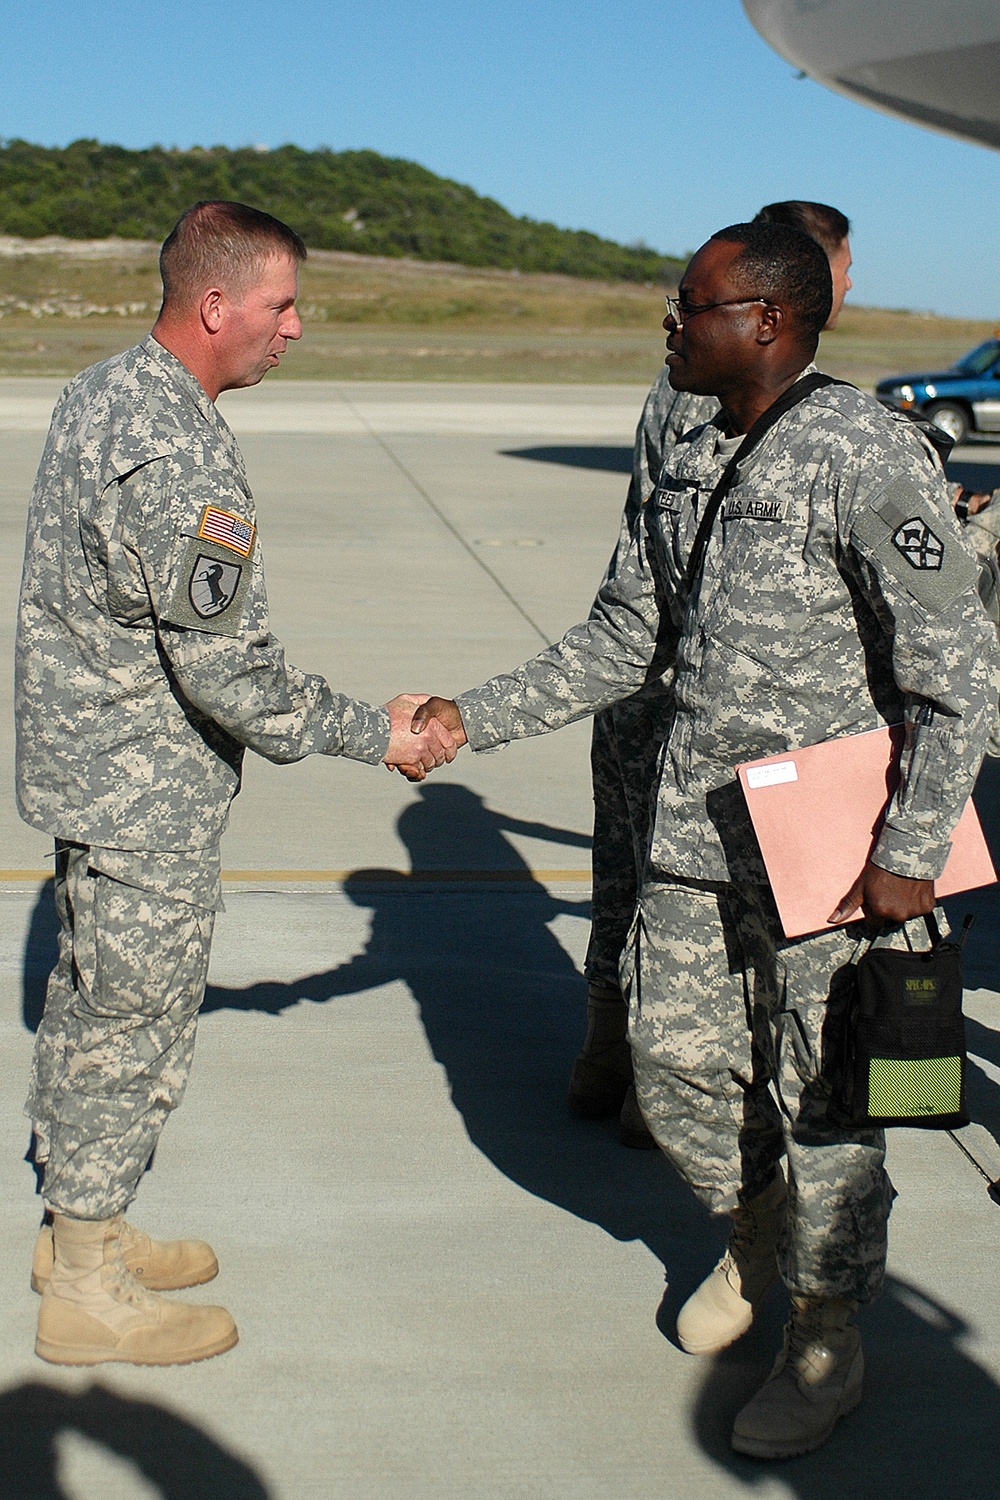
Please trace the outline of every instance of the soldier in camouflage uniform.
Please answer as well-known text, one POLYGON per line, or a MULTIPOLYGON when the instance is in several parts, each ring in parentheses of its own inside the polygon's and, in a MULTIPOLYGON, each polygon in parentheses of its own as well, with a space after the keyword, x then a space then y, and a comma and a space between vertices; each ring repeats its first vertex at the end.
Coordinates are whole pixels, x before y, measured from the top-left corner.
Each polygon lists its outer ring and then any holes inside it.
POLYGON ((106 1359, 161 1364, 204 1358, 236 1343, 236 1327, 226 1310, 165 1301, 154 1292, 210 1280, 218 1266, 209 1246, 199 1241, 155 1242, 122 1220, 168 1115, 180 1102, 188 1076, 220 888, 219 846, 247 747, 278 763, 315 753, 408 764, 416 776, 455 753, 442 737, 420 743, 409 731, 413 699, 378 708, 335 693, 323 679, 290 667, 271 632, 254 505, 239 448, 214 403, 220 390, 257 383, 301 330, 294 303, 303 242, 279 221, 238 204, 208 203, 186 213, 163 247, 164 307, 151 336, 123 355, 87 370, 67 387, 54 413, 30 508, 16 650, 17 794, 21 816, 56 839, 55 897, 62 931, 37 1039, 29 1101, 48 1217, 36 1247, 32 1284, 43 1293, 36 1351, 57 1363, 93 1364, 106 1359))
POLYGON ((736 225, 710 240, 690 263, 666 326, 672 380, 678 388, 720 397, 722 412, 673 446, 622 566, 602 585, 592 616, 531 662, 451 701, 433 698, 414 718, 418 726, 433 713, 476 750, 551 730, 632 694, 672 664, 675 712, 660 762, 655 814, 636 916, 622 968, 640 1106, 659 1144, 708 1208, 733 1216, 727 1253, 679 1314, 678 1336, 690 1352, 715 1352, 741 1336, 779 1271, 793 1300, 785 1345, 770 1379, 735 1421, 736 1449, 764 1457, 788 1457, 817 1447, 861 1397, 862 1357, 853 1312, 878 1292, 884 1270, 891 1185, 885 1172, 882 1131, 837 1129, 827 1121, 828 1083, 822 1072, 822 1028, 834 973, 850 959, 864 930, 852 922, 801 940, 784 938, 734 769, 738 763, 898 721, 907 723, 900 784, 871 857, 830 920, 841 925, 860 908, 874 931, 891 922, 899 944, 902 925, 933 909, 933 887, 981 760, 995 693, 997 644, 976 592, 977 567, 953 515, 941 466, 921 433, 851 387, 828 385, 786 411, 740 465, 691 579, 687 569, 706 502, 744 433, 810 366, 833 297, 828 261, 814 241, 784 225, 736 225))
MULTIPOLYGON (((571 1072, 569 1094, 570 1109, 582 1117, 599 1117, 620 1111, 619 1133, 624 1144, 641 1148, 655 1146, 636 1103, 631 1055, 626 1037, 627 1007, 619 985, 619 965, 632 920, 645 861, 660 745, 669 732, 672 697, 668 680, 645 687, 639 694, 594 716, 591 757, 594 802, 592 926, 585 966, 588 983, 588 1022, 585 1042, 571 1072)), ((665 365, 648 394, 635 437, 633 469, 617 545, 607 575, 613 577, 627 552, 643 505, 654 490, 665 456, 685 432, 711 419, 719 409, 717 398, 674 390, 665 365)), ((787 224, 811 235, 828 252, 833 280, 833 304, 826 328, 834 328, 851 281, 850 221, 837 209, 811 201, 793 200, 764 206, 755 221, 787 224)))
MULTIPOLYGON (((597 714, 593 722, 591 759, 594 805, 592 857, 592 925, 585 966, 588 983, 587 1031, 583 1047, 574 1063, 569 1084, 569 1106, 579 1117, 596 1118, 620 1111, 619 1130, 623 1143, 641 1148, 655 1145, 635 1102, 632 1059, 626 1035, 627 1009, 619 978, 621 956, 630 927, 645 859, 658 759, 672 714, 672 688, 669 669, 663 678, 645 686, 638 694, 597 714)), ((653 489, 665 454, 685 431, 711 418, 719 410, 716 399, 673 391, 665 367, 648 395, 636 434, 633 470, 617 544, 606 575, 611 580, 628 554, 640 510, 653 489)))

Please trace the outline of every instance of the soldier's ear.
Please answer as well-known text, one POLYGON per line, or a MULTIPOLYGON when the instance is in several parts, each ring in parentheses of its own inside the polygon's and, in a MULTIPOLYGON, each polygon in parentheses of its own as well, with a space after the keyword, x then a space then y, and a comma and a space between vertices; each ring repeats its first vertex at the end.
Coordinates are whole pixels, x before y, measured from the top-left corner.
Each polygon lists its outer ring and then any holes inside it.
POLYGON ((768 345, 774 342, 780 335, 786 324, 785 314, 782 308, 773 304, 765 304, 760 313, 758 322, 757 343, 763 345, 768 345))
POLYGON ((218 332, 222 325, 226 300, 225 292, 218 288, 210 288, 203 293, 199 307, 202 324, 208 332, 214 334, 218 332))

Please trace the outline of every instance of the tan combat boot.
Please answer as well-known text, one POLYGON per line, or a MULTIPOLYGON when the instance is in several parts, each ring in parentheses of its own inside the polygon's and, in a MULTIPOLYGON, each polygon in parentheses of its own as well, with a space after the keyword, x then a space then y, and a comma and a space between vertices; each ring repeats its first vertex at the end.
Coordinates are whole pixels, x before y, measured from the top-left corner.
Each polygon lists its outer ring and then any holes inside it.
POLYGON ((736 1417, 731 1443, 736 1452, 764 1459, 790 1458, 815 1450, 829 1438, 838 1419, 854 1409, 861 1401, 864 1364, 859 1330, 850 1322, 858 1304, 837 1299, 819 1302, 793 1298, 793 1312, 785 1331, 784 1346, 766 1383, 736 1417))
POLYGON ((779 1170, 769 1188, 731 1212, 732 1224, 726 1251, 719 1263, 681 1308, 677 1321, 678 1339, 684 1351, 694 1354, 713 1354, 727 1347, 749 1330, 756 1311, 778 1278, 775 1248, 785 1217, 786 1187, 784 1177, 779 1170))
POLYGON ((68 1365, 92 1365, 105 1362, 124 1362, 142 1365, 186 1364, 225 1352, 239 1340, 235 1322, 223 1307, 174 1302, 147 1290, 128 1272, 121 1255, 121 1216, 99 1222, 54 1216, 54 1265, 40 1305, 35 1352, 49 1362, 68 1365))
MULTIPOLYGON (((201 1285, 210 1281, 218 1274, 218 1261, 210 1245, 200 1240, 157 1241, 122 1219, 120 1238, 122 1258, 128 1270, 142 1285, 153 1291, 173 1290, 201 1285)), ((38 1234, 34 1251, 31 1278, 31 1288, 39 1294, 43 1292, 51 1274, 54 1252, 52 1226, 44 1223, 38 1234)))
POLYGON ((584 1118, 598 1118, 620 1112, 633 1076, 631 1052, 627 1037, 628 1006, 620 990, 592 984, 588 986, 588 1028, 583 1048, 573 1064, 569 1089, 569 1105, 574 1114, 584 1118))

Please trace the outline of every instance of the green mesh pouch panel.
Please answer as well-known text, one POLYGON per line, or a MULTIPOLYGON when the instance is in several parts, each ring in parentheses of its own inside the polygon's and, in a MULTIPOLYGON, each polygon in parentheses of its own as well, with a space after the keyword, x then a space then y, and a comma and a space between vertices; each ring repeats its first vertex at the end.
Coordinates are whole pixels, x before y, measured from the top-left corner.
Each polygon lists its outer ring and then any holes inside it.
POLYGON ((868 1101, 870 1113, 891 1120, 901 1121, 940 1115, 956 1116, 962 1113, 963 1060, 960 1054, 952 1057, 921 1059, 871 1058, 869 1062, 868 1101))

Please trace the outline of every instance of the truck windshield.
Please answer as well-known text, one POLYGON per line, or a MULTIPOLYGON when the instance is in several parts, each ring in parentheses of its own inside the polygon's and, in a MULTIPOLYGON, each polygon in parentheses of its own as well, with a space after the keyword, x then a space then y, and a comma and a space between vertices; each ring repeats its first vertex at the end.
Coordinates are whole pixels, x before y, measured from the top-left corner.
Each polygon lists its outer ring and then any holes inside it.
POLYGON ((1000 340, 989 340, 976 347, 958 361, 953 368, 957 372, 972 376, 980 375, 990 368, 1000 355, 1000 340))

